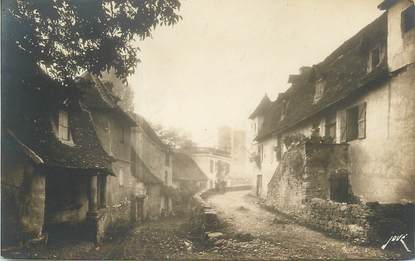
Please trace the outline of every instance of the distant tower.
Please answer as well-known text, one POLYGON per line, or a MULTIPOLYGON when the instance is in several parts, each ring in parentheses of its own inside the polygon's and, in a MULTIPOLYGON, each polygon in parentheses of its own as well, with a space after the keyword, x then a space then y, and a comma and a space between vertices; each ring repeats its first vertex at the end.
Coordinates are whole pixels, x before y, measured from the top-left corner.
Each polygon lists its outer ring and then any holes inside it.
POLYGON ((232 143, 232 131, 230 127, 226 126, 223 126, 218 129, 218 141, 217 148, 220 150, 227 151, 225 152, 231 153, 232 147, 231 149, 232 143))

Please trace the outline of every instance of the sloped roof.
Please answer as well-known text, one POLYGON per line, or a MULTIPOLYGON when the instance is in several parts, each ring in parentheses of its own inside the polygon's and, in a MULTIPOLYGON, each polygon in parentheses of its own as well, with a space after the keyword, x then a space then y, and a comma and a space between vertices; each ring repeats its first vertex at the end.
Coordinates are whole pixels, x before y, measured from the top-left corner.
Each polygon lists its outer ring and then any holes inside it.
POLYGON ((277 134, 289 129, 321 112, 330 106, 356 93, 369 86, 369 83, 386 79, 388 74, 386 54, 380 65, 369 73, 367 71, 367 58, 370 50, 379 44, 386 49, 387 39, 387 15, 383 14, 373 22, 364 28, 354 36, 345 42, 322 62, 314 66, 305 73, 295 78, 290 88, 276 99, 265 114, 262 128, 256 139, 260 141, 269 137, 274 134, 277 134), (314 97, 316 81, 322 78, 325 83, 324 95, 318 102, 314 103, 314 97), (286 105, 286 112, 285 117, 281 118, 284 102, 286 105))
POLYGON ((55 87, 45 87, 41 90, 31 91, 28 90, 21 95, 27 95, 32 98, 33 103, 29 105, 24 105, 22 120, 8 127, 11 133, 10 137, 14 139, 18 146, 24 150, 32 152, 42 160, 41 164, 51 167, 65 168, 98 172, 113 174, 111 166, 113 159, 105 152, 100 143, 98 138, 89 112, 83 109, 76 98, 68 98, 65 106, 55 97, 46 92, 55 93, 61 91, 55 87), (68 110, 69 114, 69 119, 70 131, 74 144, 65 144, 60 141, 53 130, 52 121, 62 106, 68 110))
POLYGON ((262 115, 268 110, 272 103, 267 95, 265 94, 264 96, 254 111, 249 117, 249 119, 252 119, 259 115, 262 115))
POLYGON ((378 6, 378 8, 382 10, 386 10, 390 8, 392 6, 398 2, 398 0, 385 0, 381 2, 378 6))
POLYGON ((173 154, 173 180, 177 180, 200 181, 207 181, 208 179, 201 169, 199 167, 190 156, 189 156, 184 153, 183 153, 178 152, 173 154))
POLYGON ((159 137, 149 123, 144 117, 137 113, 131 112, 129 112, 131 118, 135 119, 136 125, 142 128, 144 132, 148 135, 150 139, 161 147, 162 149, 167 150, 169 149, 168 145, 165 144, 159 137))
POLYGON ((105 85, 98 77, 88 73, 83 76, 83 80, 86 80, 87 84, 80 84, 80 88, 87 87, 82 89, 84 90, 83 101, 89 109, 108 110, 114 113, 128 125, 131 126, 136 126, 135 120, 131 117, 129 113, 124 111, 118 104, 119 98, 115 96, 109 86, 105 85))
POLYGON ((153 174, 136 152, 134 148, 132 148, 132 154, 133 160, 132 158, 133 169, 132 174, 145 184, 163 184, 163 181, 159 179, 156 175, 153 174))

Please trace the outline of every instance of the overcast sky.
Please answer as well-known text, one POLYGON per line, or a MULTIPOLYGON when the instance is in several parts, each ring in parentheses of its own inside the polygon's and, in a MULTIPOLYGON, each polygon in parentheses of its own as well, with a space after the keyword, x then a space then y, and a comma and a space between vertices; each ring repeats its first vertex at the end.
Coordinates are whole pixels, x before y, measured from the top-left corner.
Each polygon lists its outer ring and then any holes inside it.
POLYGON ((247 122, 247 118, 266 92, 271 99, 288 88, 287 81, 289 74, 295 74, 301 66, 310 66, 321 61, 341 44, 381 14, 377 7, 381 0, 194 0, 182 0, 181 14, 184 19, 173 27, 158 27, 151 38, 139 43, 142 63, 138 65, 136 72, 129 81, 135 92, 135 110, 153 122, 184 129, 190 132, 194 140, 202 145, 215 145, 217 127, 224 125, 243 129, 247 122))

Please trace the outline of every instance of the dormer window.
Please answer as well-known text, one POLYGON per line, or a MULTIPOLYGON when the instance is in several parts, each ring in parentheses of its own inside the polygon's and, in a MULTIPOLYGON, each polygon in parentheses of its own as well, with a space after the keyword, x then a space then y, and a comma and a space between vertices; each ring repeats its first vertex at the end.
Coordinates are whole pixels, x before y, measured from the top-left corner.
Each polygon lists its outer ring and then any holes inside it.
POLYGON ((410 7, 404 10, 401 14, 401 19, 402 23, 401 25, 403 34, 409 31, 414 28, 415 28, 415 6, 413 5, 410 6, 410 7))
POLYGON ((380 46, 379 45, 375 47, 369 52, 367 71, 367 72, 371 72, 372 71, 380 65, 382 60, 382 51, 380 46))
POLYGON ((288 101, 284 100, 282 102, 282 106, 280 120, 281 122, 284 119, 287 113, 288 107, 288 101))
POLYGON ((60 110, 58 116, 58 136, 60 140, 65 141, 70 141, 69 124, 68 116, 68 112, 63 110, 60 110))
POLYGON ((316 82, 315 88, 315 92, 314 99, 313 103, 317 103, 323 96, 325 89, 326 82, 324 80, 320 79, 316 82))

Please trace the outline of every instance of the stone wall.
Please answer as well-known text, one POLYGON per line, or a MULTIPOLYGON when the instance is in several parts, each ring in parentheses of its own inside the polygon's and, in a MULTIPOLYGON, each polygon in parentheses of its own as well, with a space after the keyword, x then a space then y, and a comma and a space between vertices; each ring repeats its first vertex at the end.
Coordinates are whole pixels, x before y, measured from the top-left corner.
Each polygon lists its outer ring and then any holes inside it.
POLYGON ((2 209, 1 214, 1 231, 2 245, 5 246, 9 244, 24 243, 36 239, 40 239, 43 237, 42 233, 44 216, 45 202, 45 176, 33 166, 32 162, 24 155, 15 149, 3 148, 1 179, 2 177, 1 200, 2 209))
POLYGON ((347 144, 323 144, 303 143, 291 147, 284 153, 283 157, 268 186, 267 205, 277 208, 286 213, 297 213, 302 212, 308 201, 314 198, 329 199, 330 195, 330 188, 329 179, 348 171, 347 170, 347 144))
POLYGON ((348 175, 348 145, 302 143, 291 147, 285 154, 269 185, 268 196, 266 202, 267 207, 289 216, 304 224, 334 236, 343 238, 356 243, 384 243, 393 235, 409 234, 408 242, 413 241, 415 204, 395 204, 363 203, 353 196, 353 189, 349 184, 346 189, 347 197, 344 203, 331 201, 331 194, 337 191, 331 191, 330 180, 340 175, 348 175))
POLYGON ((311 200, 301 215, 297 215, 296 219, 319 230, 324 231, 331 235, 347 239, 353 242, 362 244, 369 243, 384 243, 393 235, 409 234, 407 243, 413 241, 414 232, 415 208, 415 204, 381 204, 377 203, 355 204, 340 203, 316 198, 311 200))

